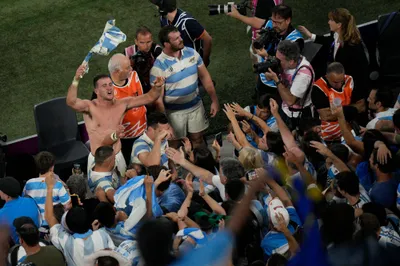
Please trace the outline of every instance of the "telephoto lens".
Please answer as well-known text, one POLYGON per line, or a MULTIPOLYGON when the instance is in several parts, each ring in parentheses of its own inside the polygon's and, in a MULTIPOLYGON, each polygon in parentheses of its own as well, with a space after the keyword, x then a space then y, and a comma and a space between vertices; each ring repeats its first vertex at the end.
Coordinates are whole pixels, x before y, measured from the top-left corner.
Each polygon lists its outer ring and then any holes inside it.
POLYGON ((232 6, 231 4, 225 5, 221 5, 216 4, 212 5, 208 5, 209 11, 209 15, 215 15, 227 13, 231 12, 232 8, 232 6))

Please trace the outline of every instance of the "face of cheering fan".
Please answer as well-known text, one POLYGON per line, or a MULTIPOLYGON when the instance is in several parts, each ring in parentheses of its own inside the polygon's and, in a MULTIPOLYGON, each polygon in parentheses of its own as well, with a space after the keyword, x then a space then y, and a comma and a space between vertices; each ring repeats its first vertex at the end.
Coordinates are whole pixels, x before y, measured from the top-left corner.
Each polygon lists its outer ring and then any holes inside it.
POLYGON ((110 78, 108 76, 107 78, 103 78, 98 80, 96 85, 95 92, 96 93, 98 98, 102 98, 101 99, 106 101, 110 101, 114 99, 114 91, 112 82, 110 78))

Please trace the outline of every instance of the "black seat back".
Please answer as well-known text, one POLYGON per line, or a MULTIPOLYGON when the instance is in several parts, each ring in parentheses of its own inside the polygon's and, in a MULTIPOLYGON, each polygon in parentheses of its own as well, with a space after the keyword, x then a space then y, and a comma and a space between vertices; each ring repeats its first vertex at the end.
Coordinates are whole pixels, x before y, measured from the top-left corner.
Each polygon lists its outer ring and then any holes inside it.
POLYGON ((78 128, 76 115, 74 110, 67 106, 66 101, 66 97, 60 97, 38 104, 34 106, 34 114, 39 143, 39 150, 48 150, 51 148, 70 141, 76 140, 78 137, 78 128))

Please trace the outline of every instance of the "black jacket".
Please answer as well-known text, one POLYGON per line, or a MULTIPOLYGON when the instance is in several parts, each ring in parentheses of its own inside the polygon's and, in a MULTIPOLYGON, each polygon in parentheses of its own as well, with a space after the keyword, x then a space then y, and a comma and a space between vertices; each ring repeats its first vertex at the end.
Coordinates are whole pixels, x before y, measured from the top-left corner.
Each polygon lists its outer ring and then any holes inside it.
POLYGON ((354 45, 346 43, 338 48, 335 58, 333 58, 333 53, 334 49, 332 45, 334 41, 333 34, 332 32, 330 36, 316 36, 315 44, 316 43, 323 45, 322 49, 328 64, 334 61, 339 62, 344 66, 346 74, 352 76, 354 80, 355 86, 355 90, 362 90, 364 96, 366 97, 369 92, 370 87, 369 72, 369 63, 367 57, 365 53, 363 44, 361 43, 354 45))

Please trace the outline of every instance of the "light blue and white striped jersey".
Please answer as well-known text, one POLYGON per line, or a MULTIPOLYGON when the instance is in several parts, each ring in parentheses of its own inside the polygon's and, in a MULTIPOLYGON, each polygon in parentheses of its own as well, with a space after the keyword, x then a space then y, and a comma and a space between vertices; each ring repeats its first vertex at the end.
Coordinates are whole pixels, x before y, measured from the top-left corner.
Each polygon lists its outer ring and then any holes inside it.
POLYGON ((88 183, 90 190, 94 193, 97 188, 99 187, 103 189, 105 193, 106 192, 111 189, 118 189, 114 187, 113 173, 111 172, 98 172, 91 170, 88 176, 88 183))
MULTIPOLYGON (((296 29, 294 29, 285 39, 285 40, 289 40, 293 42, 294 42, 299 39, 301 39, 303 38, 301 33, 296 29)), ((276 85, 274 81, 272 80, 267 80, 265 74, 261 72, 260 77, 261 81, 266 85, 272 87, 276 87, 276 85)), ((272 20, 267 20, 269 21, 265 24, 264 29, 268 28, 272 30, 273 26, 272 20)), ((271 47, 271 45, 268 45, 270 46, 266 48, 267 52, 270 52, 272 48, 272 50, 276 51, 278 43, 277 45, 276 43, 276 47, 271 47)), ((258 63, 265 62, 265 60, 263 57, 259 56, 258 57, 258 63)))
POLYGON ((127 259, 127 260, 132 262, 131 266, 135 266, 139 264, 140 255, 139 254, 139 250, 137 246, 137 242, 133 240, 127 240, 123 242, 114 250, 117 252, 127 259))
POLYGON ((110 236, 116 246, 118 246, 123 242, 127 240, 134 240, 136 234, 132 232, 125 229, 125 222, 121 221, 117 223, 116 227, 112 228, 105 227, 105 229, 110 236))
MULTIPOLYGON (((44 212, 47 190, 47 186, 45 182, 45 177, 39 177, 37 178, 33 178, 27 181, 23 190, 23 196, 29 196, 34 199, 39 208, 40 214, 41 214, 42 222, 41 226, 46 226, 48 225, 44 217, 44 212)), ((70 202, 70 197, 63 185, 60 181, 56 181, 53 190, 53 205, 60 204, 65 205, 70 202)))
POLYGON ((90 255, 100 250, 107 249, 114 249, 115 247, 112 240, 105 230, 101 229, 94 231, 89 230, 86 234, 78 234, 76 233, 72 235, 67 232, 61 224, 57 224, 50 228, 50 238, 53 245, 58 249, 63 252, 68 266, 79 266, 84 265, 85 257, 90 255))
POLYGON ((397 232, 396 232, 392 229, 389 228, 385 226, 380 226, 381 229, 378 242, 379 242, 380 245, 386 248, 393 247, 395 248, 400 246, 400 237, 397 232))
MULTIPOLYGON (((275 231, 269 231, 264 238, 261 243, 261 247, 267 256, 271 256, 272 254, 277 253, 283 255, 289 250, 289 246, 287 241, 283 233, 275 231)), ((290 220, 301 226, 302 225, 299 217, 294 207, 291 206, 286 208, 289 214, 290 220)), ((295 232, 295 228, 293 228, 293 226, 289 224, 288 227, 289 231, 293 234, 295 232)))
MULTIPOLYGON (((131 162, 143 165, 143 163, 139 160, 138 156, 142 153, 149 152, 153 149, 154 143, 147 135, 145 131, 145 133, 135 141, 132 149, 131 158, 131 162)), ((168 163, 168 158, 165 152, 168 143, 165 139, 161 144, 161 152, 160 165, 164 166, 168 168, 169 168, 168 163)))
POLYGON ((201 99, 198 93, 198 67, 203 65, 203 61, 199 54, 193 49, 185 46, 181 51, 181 58, 177 58, 169 56, 162 52, 157 58, 150 73, 150 81, 153 86, 155 80, 158 76, 166 78, 165 82, 164 105, 167 110, 186 110, 194 107, 198 105, 201 99))
POLYGON ((376 113, 375 118, 370 121, 366 126, 367 129, 375 129, 376 123, 381 120, 388 120, 392 121, 393 119, 393 115, 397 109, 391 108, 390 107, 387 111, 376 113))

